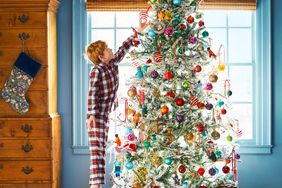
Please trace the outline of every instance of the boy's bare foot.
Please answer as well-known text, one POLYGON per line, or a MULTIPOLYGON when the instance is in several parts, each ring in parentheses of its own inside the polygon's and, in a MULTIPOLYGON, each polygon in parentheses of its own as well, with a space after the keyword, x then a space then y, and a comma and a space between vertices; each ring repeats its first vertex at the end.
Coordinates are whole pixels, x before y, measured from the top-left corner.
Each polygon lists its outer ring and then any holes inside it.
POLYGON ((102 188, 102 186, 100 185, 90 185, 90 188, 102 188))

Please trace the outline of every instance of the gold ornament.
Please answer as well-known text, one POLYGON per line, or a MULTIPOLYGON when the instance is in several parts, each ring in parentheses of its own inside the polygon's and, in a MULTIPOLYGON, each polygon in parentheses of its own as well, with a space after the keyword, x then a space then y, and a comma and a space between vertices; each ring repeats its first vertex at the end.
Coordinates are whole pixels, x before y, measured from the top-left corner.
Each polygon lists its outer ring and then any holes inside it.
POLYGON ((127 93, 129 97, 134 98, 137 94, 136 88, 135 87, 131 87, 128 91, 127 93))
POLYGON ((150 160, 152 165, 156 168, 158 168, 163 162, 162 158, 159 156, 158 152, 152 152, 150 155, 150 160))
POLYGON ((154 88, 152 92, 152 96, 158 98, 160 97, 160 90, 156 88, 154 88))
POLYGON ((171 12, 169 11, 165 11, 165 15, 164 19, 170 21, 172 19, 171 16, 171 12))
POLYGON ((143 167, 139 167, 137 170, 137 172, 142 181, 145 182, 146 181, 146 177, 148 173, 148 172, 147 168, 143 167))
POLYGON ((172 134, 172 127, 168 127, 167 130, 167 134, 165 139, 165 143, 168 145, 169 145, 175 140, 175 136, 172 134))
POLYGON ((143 188, 143 187, 136 176, 134 178, 133 188, 143 188))
POLYGON ((158 13, 158 17, 159 19, 163 19, 165 16, 164 11, 163 13, 162 11, 158 13))
POLYGON ((225 66, 220 60, 219 63, 217 66, 218 71, 224 71, 225 70, 225 66))
POLYGON ((217 82, 218 78, 218 76, 214 74, 211 74, 209 77, 209 81, 213 83, 217 82))
POLYGON ((192 133, 190 132, 188 132, 185 137, 185 141, 187 142, 191 142, 192 141, 194 137, 192 133))
POLYGON ((214 140, 218 140, 220 137, 220 133, 215 130, 211 133, 211 135, 214 140))

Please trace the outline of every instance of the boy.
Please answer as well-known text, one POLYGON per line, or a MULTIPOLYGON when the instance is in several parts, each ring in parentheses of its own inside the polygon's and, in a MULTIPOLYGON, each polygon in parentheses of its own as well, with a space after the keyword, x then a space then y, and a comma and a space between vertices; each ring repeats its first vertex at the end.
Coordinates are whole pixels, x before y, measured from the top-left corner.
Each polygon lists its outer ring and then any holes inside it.
MULTIPOLYGON (((94 65, 90 73, 90 80, 88 96, 88 101, 87 124, 89 140, 90 160, 90 181, 89 179, 90 188, 102 188, 102 184, 105 184, 105 151, 108 134, 108 117, 115 99, 118 88, 119 81, 118 72, 118 64, 123 58, 132 45, 133 39, 138 36, 135 30, 135 34, 126 40, 114 55, 112 51, 104 41, 99 40, 89 45, 86 52, 89 59, 94 65)), ((147 27, 148 23, 140 23, 139 32, 142 32, 147 27)))

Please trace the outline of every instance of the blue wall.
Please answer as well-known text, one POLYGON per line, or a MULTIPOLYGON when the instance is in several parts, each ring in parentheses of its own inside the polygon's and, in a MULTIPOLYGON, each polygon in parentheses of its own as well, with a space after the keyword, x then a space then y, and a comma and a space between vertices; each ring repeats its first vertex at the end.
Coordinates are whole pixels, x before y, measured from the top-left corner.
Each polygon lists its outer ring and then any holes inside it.
MULTIPOLYGON (((282 114, 282 98, 280 93, 282 92, 282 84, 278 82, 282 80, 282 27, 281 21, 282 15, 281 6, 282 8, 282 1, 278 0, 272 0, 272 62, 273 68, 272 103, 272 142, 274 146, 273 151, 271 155, 242 155, 242 161, 239 165, 239 182, 240 188, 273 188, 282 187, 282 180, 281 176, 282 164, 282 114)), ((72 95, 72 87, 71 83, 72 77, 72 66, 71 68, 72 55, 72 0, 61 0, 61 4, 58 13, 57 21, 58 31, 58 101, 58 110, 62 117, 62 124, 63 168, 63 188, 88 188, 88 174, 89 156, 85 155, 73 155, 71 147, 72 145, 72 105, 71 101, 72 95)), ((103 187, 110 187, 109 184, 103 187)))

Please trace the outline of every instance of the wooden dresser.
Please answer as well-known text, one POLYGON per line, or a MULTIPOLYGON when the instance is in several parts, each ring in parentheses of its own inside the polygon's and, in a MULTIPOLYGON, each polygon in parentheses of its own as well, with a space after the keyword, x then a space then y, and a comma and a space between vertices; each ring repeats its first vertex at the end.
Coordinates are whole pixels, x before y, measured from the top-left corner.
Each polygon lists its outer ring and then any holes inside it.
POLYGON ((32 58, 42 64, 42 66, 27 92, 26 97, 30 106, 29 110, 26 114, 21 115, 12 110, 8 104, 0 96, 0 188, 57 188, 61 187, 61 125, 60 116, 57 111, 57 83, 56 24, 56 12, 59 4, 59 0, 0 0, 0 90, 4 85, 5 81, 8 79, 14 63, 19 54, 22 50, 22 40, 25 41, 27 51, 32 58))

